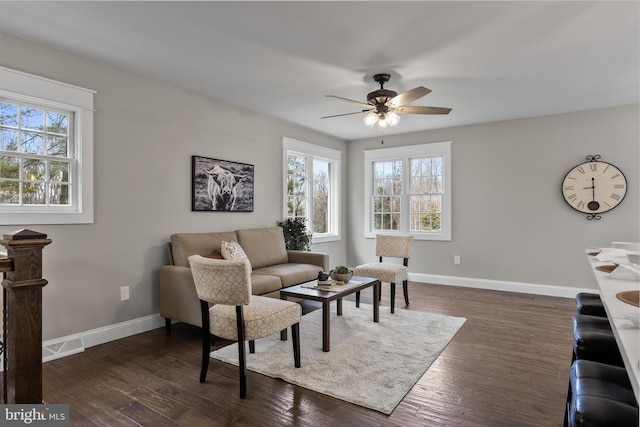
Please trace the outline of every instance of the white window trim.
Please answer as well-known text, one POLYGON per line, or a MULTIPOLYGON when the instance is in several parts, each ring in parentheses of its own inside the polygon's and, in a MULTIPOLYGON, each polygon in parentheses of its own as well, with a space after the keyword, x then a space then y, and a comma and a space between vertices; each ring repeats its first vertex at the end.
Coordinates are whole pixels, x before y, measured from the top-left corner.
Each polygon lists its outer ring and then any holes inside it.
POLYGON ((452 233, 452 211, 451 207, 452 193, 451 141, 443 142, 369 150, 364 150, 364 173, 365 177, 364 202, 364 230, 365 238, 375 238, 375 234, 395 234, 399 233, 413 235, 416 240, 431 240, 450 241, 452 233), (441 222, 442 232, 412 232, 407 229, 382 231, 378 230, 372 230, 371 195, 373 182, 372 167, 373 161, 388 160, 403 160, 403 173, 401 209, 403 213, 402 224, 408 224, 408 214, 405 218, 404 213, 408 212, 409 206, 407 191, 410 184, 410 174, 405 174, 409 159, 424 156, 436 156, 441 155, 444 160, 444 185, 443 202, 444 214, 441 222))
POLYGON ((75 202, 73 211, 51 209, 47 213, 38 208, 33 209, 26 207, 18 211, 11 209, 0 211, 0 225, 55 224, 77 224, 94 223, 93 178, 93 99, 95 91, 6 68, 0 66, 0 96, 5 96, 15 100, 73 112, 75 117, 74 124, 75 143, 73 147, 77 161, 75 202))
MULTIPOLYGON (((331 186, 332 190, 329 203, 336 208, 330 210, 331 216, 329 220, 331 224, 336 224, 332 233, 314 233, 312 237, 312 243, 319 243, 333 241, 337 241, 341 239, 341 215, 340 190, 341 180, 340 176, 341 172, 341 164, 342 152, 329 148, 301 141, 286 137, 283 137, 283 177, 287 177, 287 158, 288 154, 298 154, 302 156, 311 156, 331 162, 336 162, 338 167, 335 167, 331 175, 331 186)), ((287 188, 286 179, 283 179, 283 196, 282 207, 283 217, 287 216, 287 188)))

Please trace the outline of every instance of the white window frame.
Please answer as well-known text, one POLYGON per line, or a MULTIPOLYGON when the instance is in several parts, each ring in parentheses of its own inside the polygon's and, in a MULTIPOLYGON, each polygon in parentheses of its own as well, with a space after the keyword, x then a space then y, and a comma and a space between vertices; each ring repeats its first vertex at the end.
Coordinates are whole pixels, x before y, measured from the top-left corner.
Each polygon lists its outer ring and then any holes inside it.
POLYGON ((72 184, 72 206, 0 206, 0 225, 55 224, 77 224, 94 223, 93 180, 93 103, 94 91, 3 67, 0 67, 0 96, 10 101, 20 102, 57 110, 69 111, 73 116, 72 140, 69 145, 75 165, 70 171, 72 184))
MULTIPOLYGON (((287 160, 289 155, 294 155, 305 157, 307 166, 306 168, 307 176, 306 180, 308 187, 305 194, 312 194, 311 188, 313 180, 313 171, 312 167, 313 159, 325 161, 331 164, 330 186, 331 190, 329 197, 329 231, 326 233, 312 233, 312 243, 317 243, 340 240, 341 232, 341 226, 340 222, 341 214, 340 204, 341 172, 341 164, 342 152, 329 148, 301 141, 286 137, 283 137, 283 217, 286 218, 288 213, 287 204, 287 160)), ((311 205, 312 202, 308 200, 308 205, 306 211, 308 214, 308 221, 312 223, 313 209, 311 205)))
POLYGON ((413 235, 416 240, 431 240, 450 241, 452 233, 452 210, 451 206, 452 194, 452 184, 451 141, 369 150, 364 150, 364 180, 365 184, 364 195, 364 233, 366 238, 374 238, 376 234, 390 234, 399 233, 413 235), (409 217, 410 213, 409 205, 410 173, 404 173, 410 170, 409 161, 414 158, 428 157, 431 156, 443 156, 443 192, 441 226, 440 232, 424 231, 409 231, 409 217), (386 160, 402 160, 403 166, 401 204, 401 230, 372 230, 373 222, 372 202, 373 180, 373 165, 375 161, 383 161, 386 160))

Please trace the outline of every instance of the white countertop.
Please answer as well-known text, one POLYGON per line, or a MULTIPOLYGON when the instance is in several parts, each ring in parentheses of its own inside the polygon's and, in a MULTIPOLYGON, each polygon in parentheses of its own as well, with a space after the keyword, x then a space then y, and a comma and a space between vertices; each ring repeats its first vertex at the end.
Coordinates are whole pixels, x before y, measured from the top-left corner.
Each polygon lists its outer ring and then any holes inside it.
POLYGON ((610 252, 609 248, 590 248, 585 250, 588 254, 604 250, 603 254, 610 256, 598 256, 587 255, 589 262, 598 284, 599 293, 604 305, 627 371, 637 400, 640 404, 640 392, 639 388, 640 376, 640 308, 619 299, 616 295, 621 292, 632 290, 640 290, 640 268, 636 265, 629 263, 626 257, 616 257, 621 253, 617 251, 610 252), (596 267, 615 264, 620 265, 611 274, 596 269, 596 267), (603 259, 598 261, 598 257, 603 259))

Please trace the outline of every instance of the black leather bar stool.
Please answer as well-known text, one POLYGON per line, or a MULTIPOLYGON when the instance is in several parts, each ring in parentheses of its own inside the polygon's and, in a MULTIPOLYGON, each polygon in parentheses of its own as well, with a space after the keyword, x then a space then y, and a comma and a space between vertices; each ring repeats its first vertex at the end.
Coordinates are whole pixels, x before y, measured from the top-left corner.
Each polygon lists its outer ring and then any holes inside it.
POLYGON ((572 318, 574 338, 572 362, 578 359, 584 359, 616 366, 623 367, 623 361, 616 342, 615 337, 611 329, 608 319, 595 316, 577 314, 572 318))
POLYGON ((603 302, 598 294, 584 293, 578 293, 575 298, 576 302, 577 313, 580 314, 590 315, 602 317, 607 317, 603 302))
POLYGON ((567 405, 567 415, 564 426, 575 427, 637 427, 639 413, 636 399, 630 384, 626 369, 587 360, 578 360, 572 364, 570 376, 570 394, 567 405))

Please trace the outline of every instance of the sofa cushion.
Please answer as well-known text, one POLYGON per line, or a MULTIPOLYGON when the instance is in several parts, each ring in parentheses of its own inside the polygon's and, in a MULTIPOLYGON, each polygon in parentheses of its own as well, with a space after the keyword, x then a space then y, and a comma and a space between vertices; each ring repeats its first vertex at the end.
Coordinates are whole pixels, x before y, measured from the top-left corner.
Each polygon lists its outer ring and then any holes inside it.
POLYGON ((251 286, 253 295, 262 295, 273 292, 278 291, 282 288, 282 282, 280 277, 263 274, 257 274, 251 273, 251 286))
POLYGON ((189 267, 188 256, 195 255, 207 256, 214 252, 221 252, 221 241, 237 241, 237 237, 235 232, 220 232, 216 233, 178 233, 170 235, 174 265, 185 267, 189 267))
POLYGON ((287 287, 317 279, 319 271, 322 271, 320 266, 308 264, 290 264, 280 264, 262 268, 253 272, 252 278, 261 275, 266 275, 279 277, 282 283, 282 287, 287 287))
POLYGON ((238 241, 244 250, 254 270, 267 266, 288 263, 288 257, 285 245, 283 232, 281 227, 267 227, 269 228, 246 229, 236 231, 238 241))

